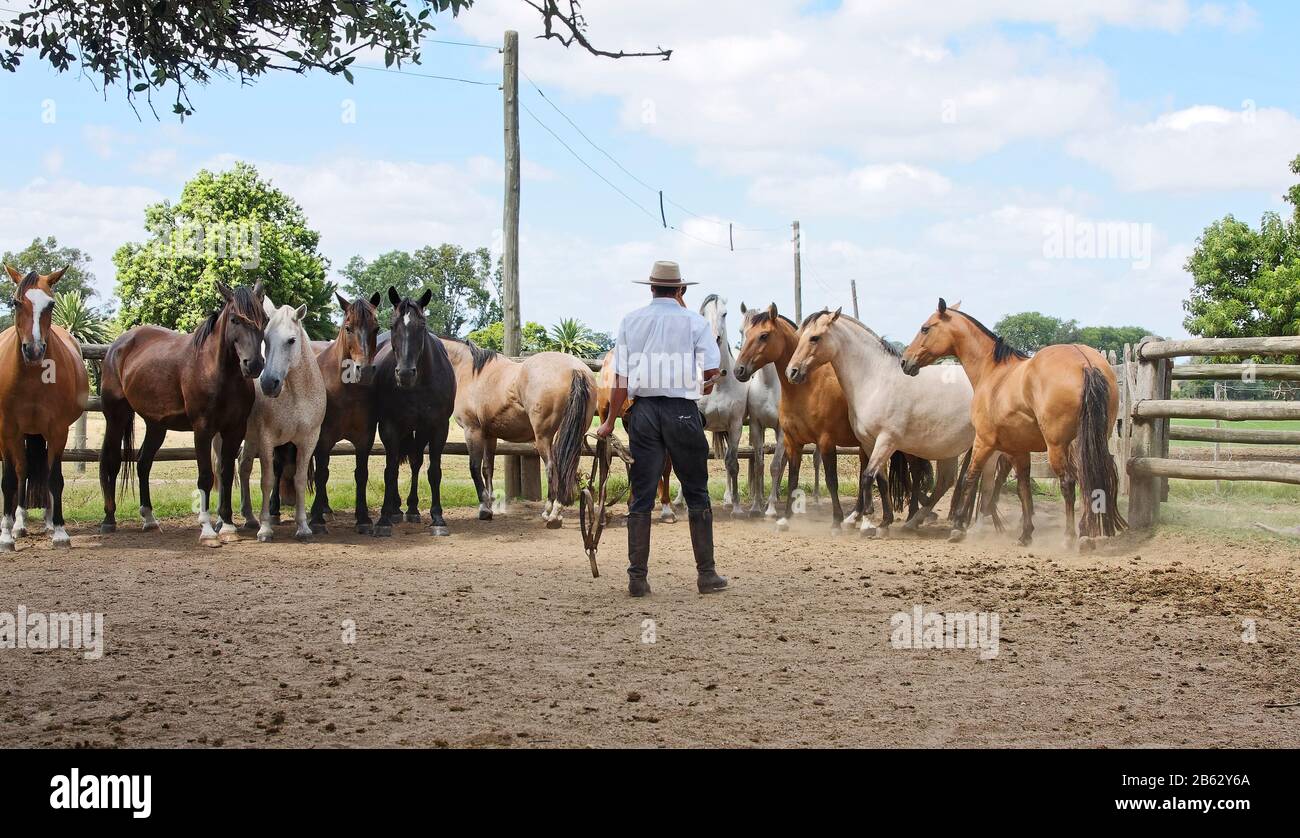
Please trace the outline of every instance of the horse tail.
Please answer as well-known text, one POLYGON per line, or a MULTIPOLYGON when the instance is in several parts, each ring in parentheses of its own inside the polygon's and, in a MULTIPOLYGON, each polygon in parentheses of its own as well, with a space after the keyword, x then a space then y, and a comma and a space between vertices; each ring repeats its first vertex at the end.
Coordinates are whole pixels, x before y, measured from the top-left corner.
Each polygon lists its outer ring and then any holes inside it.
POLYGON ((906 454, 900 450, 895 450, 890 458, 888 484, 890 504, 895 510, 905 508, 908 496, 914 492, 914 488, 909 470, 909 465, 906 454))
MULTIPOLYGON (((721 460, 725 458, 726 449, 729 443, 729 431, 713 431, 711 437, 712 452, 715 459, 721 460)), ((816 456, 813 461, 816 462, 816 456)))
POLYGON ((1090 365, 1084 372, 1081 406, 1077 436, 1079 444, 1076 468, 1082 491, 1083 511, 1080 523, 1082 531, 1090 535, 1101 533, 1111 536, 1128 527, 1118 508, 1118 474, 1108 444, 1111 429, 1108 420, 1110 383, 1100 369, 1090 365), (1101 501, 1101 511, 1096 510, 1097 500, 1101 501))
POLYGON ((935 484, 935 476, 934 465, 929 459, 914 457, 909 460, 909 473, 912 485, 911 495, 923 504, 928 504, 935 484))
POLYGON ((966 481, 973 454, 973 446, 963 456, 954 487, 948 517, 949 522, 955 522, 964 502, 964 496, 966 489, 966 481))
POLYGON ((26 435, 25 440, 26 472, 26 497, 24 506, 28 508, 47 508, 49 494, 49 478, 50 474, 47 443, 44 437, 39 435, 26 435))
POLYGON ((553 441, 551 459, 551 476, 553 493, 558 503, 567 506, 573 502, 576 491, 579 459, 583 449, 583 440, 591 420, 593 394, 589 375, 585 371, 573 370, 567 403, 553 441))

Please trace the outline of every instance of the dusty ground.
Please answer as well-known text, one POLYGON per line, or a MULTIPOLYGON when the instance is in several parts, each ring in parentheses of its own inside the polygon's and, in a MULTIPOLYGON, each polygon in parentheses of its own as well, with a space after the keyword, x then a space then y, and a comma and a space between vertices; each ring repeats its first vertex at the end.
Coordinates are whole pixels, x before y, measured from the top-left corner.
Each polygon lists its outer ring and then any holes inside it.
POLYGON ((189 521, 166 522, 163 533, 122 532, 102 538, 88 525, 74 528, 74 549, 57 553, 42 536, 30 536, 0 562, 5 581, 0 611, 104 611, 108 653, 95 662, 74 651, 0 650, 0 746, 479 746, 756 745, 1011 746, 1297 746, 1300 708, 1267 709, 1264 704, 1300 700, 1300 541, 1194 537, 1175 531, 1081 557, 1062 552, 1052 505, 1040 504, 1039 542, 1027 550, 993 533, 957 546, 935 537, 876 540, 830 536, 823 520, 804 520, 780 536, 767 524, 719 518, 719 568, 732 577, 732 590, 709 598, 695 594, 686 523, 655 526, 651 573, 655 595, 639 602, 624 595, 623 528, 607 530, 599 580, 590 577, 574 518, 560 531, 546 531, 528 506, 488 524, 473 520, 473 510, 451 510, 452 537, 436 540, 412 524, 382 542, 350 533, 343 520, 310 547, 295 544, 286 525, 274 545, 245 541, 214 550, 201 548, 189 521), (890 617, 916 605, 932 611, 998 611, 1001 633, 998 657, 982 661, 974 650, 895 650, 889 645, 890 617), (1257 643, 1242 642, 1244 619, 1256 620, 1257 643), (356 643, 343 643, 344 620, 356 621, 356 643), (655 622, 655 642, 646 644, 645 620, 655 622))

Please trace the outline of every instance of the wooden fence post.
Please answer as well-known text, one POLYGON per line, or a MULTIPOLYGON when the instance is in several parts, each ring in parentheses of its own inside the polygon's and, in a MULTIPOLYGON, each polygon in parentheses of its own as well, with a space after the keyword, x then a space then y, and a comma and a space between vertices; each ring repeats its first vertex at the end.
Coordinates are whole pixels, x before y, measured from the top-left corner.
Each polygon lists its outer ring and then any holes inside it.
MULTIPOLYGON (((73 439, 73 448, 85 448, 87 437, 87 414, 84 410, 77 420, 74 426, 73 439)), ((86 467, 85 462, 77 462, 75 465, 75 471, 81 473, 85 473, 86 467)))
POLYGON ((521 456, 519 460, 520 487, 519 496, 524 500, 533 501, 542 500, 541 467, 541 458, 537 456, 521 456))
MULTIPOLYGON (((1134 408, 1144 400, 1157 399, 1163 394, 1158 375, 1159 360, 1143 361, 1142 346, 1157 339, 1148 335, 1133 349, 1134 383, 1130 413, 1126 420, 1132 423, 1130 460, 1125 464, 1127 469, 1134 459, 1158 457, 1160 449, 1159 420, 1141 419, 1134 416, 1134 408)), ((1157 520, 1161 486, 1160 478, 1145 474, 1130 472, 1127 520, 1131 527, 1142 529, 1153 527, 1157 520)))

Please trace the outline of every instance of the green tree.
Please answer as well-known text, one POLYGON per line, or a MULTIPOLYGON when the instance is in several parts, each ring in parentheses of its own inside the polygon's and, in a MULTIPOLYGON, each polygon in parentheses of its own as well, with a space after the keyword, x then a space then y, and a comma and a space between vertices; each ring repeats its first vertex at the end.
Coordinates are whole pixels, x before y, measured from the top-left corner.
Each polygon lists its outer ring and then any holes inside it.
MULTIPOLYGON (((521 352, 525 355, 534 354, 548 349, 549 339, 545 327, 535 322, 529 321, 521 327, 521 352)), ((504 352, 504 324, 500 321, 496 321, 470 333, 467 338, 479 346, 500 352, 504 352)))
POLYGON ((394 251, 382 254, 371 262, 355 255, 343 270, 345 292, 352 296, 369 296, 378 291, 383 301, 379 312, 381 323, 387 323, 391 317, 391 306, 387 298, 387 287, 395 287, 402 296, 419 297, 426 288, 434 293, 427 311, 430 328, 437 334, 458 336, 467 328, 479 328, 500 318, 500 304, 493 298, 494 276, 500 277, 499 261, 494 273, 489 249, 465 250, 453 244, 443 244, 436 247, 426 246, 414 252, 394 251))
MULTIPOLYGON (((61 247, 54 236, 43 239, 35 237, 28 246, 19 251, 5 251, 0 260, 23 273, 34 270, 41 274, 49 274, 61 268, 67 269, 57 286, 58 290, 66 293, 77 292, 87 299, 97 296, 93 286, 94 276, 89 269, 90 256, 80 249, 73 247, 61 247)), ((6 308, 0 316, 0 332, 8 329, 13 323, 12 312, 6 308)), ((1 298, 7 303, 12 295, 6 292, 1 298)), ((7 283, 8 277, 1 277, 7 283)))
POLYGON ((993 329, 1010 345, 1028 352, 1034 352, 1049 344, 1078 342, 1078 329, 1077 320, 1064 321, 1058 318, 1032 311, 1008 315, 997 322, 993 329))
POLYGON ((332 288, 325 280, 328 261, 319 253, 319 233, 309 228, 304 212, 292 198, 258 176, 256 168, 243 162, 220 174, 202 170, 184 188, 177 204, 166 201, 145 208, 145 225, 151 236, 145 243, 126 243, 114 254, 120 303, 119 322, 124 329, 145 322, 187 331, 196 327, 221 301, 215 284, 250 285, 261 279, 270 299, 277 305, 308 305, 308 314, 304 326, 314 340, 332 336, 332 288))
MULTIPOLYGON (((1290 219, 1273 212, 1265 213, 1258 231, 1229 215, 1213 223, 1204 230, 1185 266, 1193 279, 1193 289, 1184 304, 1186 315, 1184 326, 1191 334, 1204 337, 1254 337, 1295 335, 1300 332, 1300 183, 1288 189, 1285 199, 1292 207, 1290 219)), ((1290 165, 1291 172, 1300 176, 1300 155, 1290 165)))
MULTIPOLYGON (((15 71, 28 50, 63 73, 76 65, 106 88, 121 84, 133 106, 136 95, 143 94, 152 109, 153 93, 174 86, 173 112, 186 117, 194 111, 187 91, 192 84, 205 85, 213 76, 237 78, 244 85, 274 69, 300 73, 315 69, 354 81, 350 67, 363 50, 383 51, 386 66, 420 62, 422 38, 434 31, 429 15, 450 10, 455 15, 470 7, 474 0, 378 0, 364 3, 353 0, 261 0, 254 2, 87 3, 82 0, 41 0, 20 10, 5 10, 9 15, 0 25, 0 68, 15 71)), ((617 58, 635 56, 671 57, 671 49, 632 53, 601 50, 588 40, 585 17, 577 1, 523 0, 542 16, 543 38, 556 39, 566 47, 575 44, 593 54, 617 58)))
POLYGON ((1114 351, 1117 356, 1121 355, 1125 344, 1135 345, 1144 337, 1154 332, 1139 326, 1088 326, 1078 330, 1077 342, 1090 346, 1102 352, 1114 351))
POLYGON ((549 349, 581 357, 591 357, 599 351, 599 347, 593 338, 592 330, 576 318, 566 318, 561 320, 549 330, 548 335, 549 349))

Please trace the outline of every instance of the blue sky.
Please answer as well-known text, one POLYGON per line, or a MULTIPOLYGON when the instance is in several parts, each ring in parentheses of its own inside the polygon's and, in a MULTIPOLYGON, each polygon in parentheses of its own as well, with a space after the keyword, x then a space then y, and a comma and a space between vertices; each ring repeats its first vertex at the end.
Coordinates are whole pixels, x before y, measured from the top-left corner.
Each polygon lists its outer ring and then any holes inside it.
MULTIPOLYGON (((863 320, 890 336, 907 340, 941 295, 990 323, 1011 311, 1034 309, 1089 324, 1142 325, 1160 334, 1183 335, 1181 303, 1191 283, 1181 267, 1203 227, 1229 212, 1255 223, 1264 211, 1285 209, 1280 196, 1293 179, 1285 164, 1300 151, 1300 99, 1292 39, 1300 14, 1291 3, 1096 0, 980 3, 826 2, 587 2, 592 37, 620 48, 673 47, 672 62, 599 60, 538 39, 532 11, 516 0, 481 0, 458 20, 443 16, 437 37, 495 45, 509 26, 522 31, 522 68, 587 135, 635 175, 702 219, 668 204, 669 231, 592 174, 527 114, 520 116, 523 158, 521 273, 523 316, 546 323, 572 315, 606 331, 645 294, 633 284, 657 258, 678 259, 688 277, 731 301, 793 309, 790 221, 800 219, 804 234, 804 310, 849 304, 849 279, 857 280, 863 320), (1045 244, 1055 232, 1102 236, 1116 222, 1134 232, 1126 247, 1098 258, 1059 257, 1045 244), (725 247, 727 224, 736 224, 737 253, 725 247)), ((198 112, 182 124, 161 105, 159 118, 130 110, 121 90, 98 91, 91 82, 29 60, 18 74, 0 74, 0 116, 6 128, 0 249, 17 249, 36 235, 50 235, 90 251, 102 294, 113 293, 112 250, 144 236, 142 207, 178 193, 196 170, 248 159, 303 204, 336 270, 351 257, 440 243, 499 247, 501 219, 501 98, 496 88, 360 69, 354 86, 331 76, 272 76, 246 87, 222 81, 191 92, 198 112)), ((582 157, 656 217, 658 194, 629 177, 579 135, 525 80, 522 101, 582 157)), ((418 72, 496 82, 501 60, 495 51, 430 43, 418 72)))

